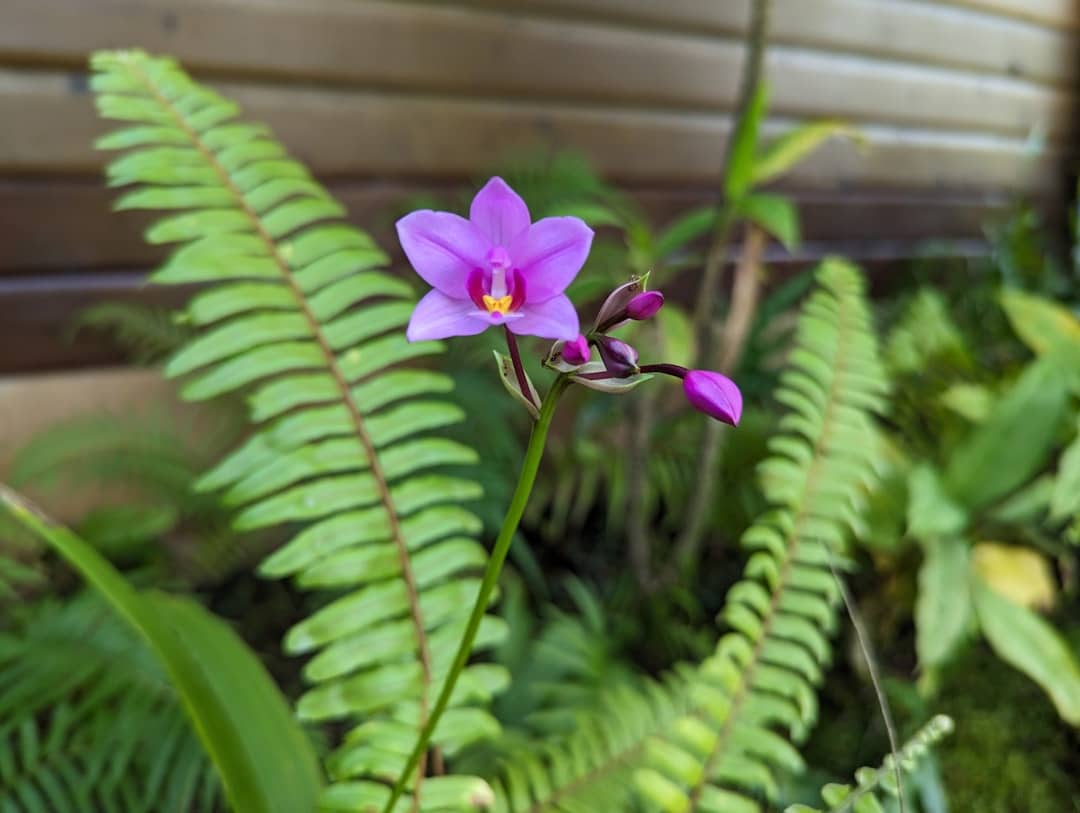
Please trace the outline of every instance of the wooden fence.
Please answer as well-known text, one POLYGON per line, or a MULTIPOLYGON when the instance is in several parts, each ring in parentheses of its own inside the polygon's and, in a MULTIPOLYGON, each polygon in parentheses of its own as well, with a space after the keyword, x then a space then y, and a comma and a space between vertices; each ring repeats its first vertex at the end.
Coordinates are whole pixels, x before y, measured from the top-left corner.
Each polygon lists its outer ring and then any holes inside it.
MULTIPOLYGON (((240 101, 250 116, 270 122, 284 142, 342 197, 356 222, 369 226, 416 189, 452 184, 484 172, 501 153, 533 147, 577 149, 660 214, 707 196, 717 180, 737 88, 750 0, 130 0, 1 0, 0 5, 0 371, 37 370, 106 361, 110 352, 95 339, 65 340, 74 312, 94 300, 162 297, 141 287, 145 271, 161 255, 140 242, 140 217, 111 215, 93 139, 105 129, 95 118, 84 69, 89 51, 134 46, 178 56, 193 73, 240 101)), ((771 133, 807 117, 842 117, 863 129, 866 147, 832 142, 799 168, 787 184, 803 202, 806 258, 837 248, 863 259, 909 257, 923 238, 949 239, 956 254, 980 252, 980 225, 1019 191, 1062 210, 1076 124, 1080 0, 775 0, 767 71, 773 91, 771 133)))

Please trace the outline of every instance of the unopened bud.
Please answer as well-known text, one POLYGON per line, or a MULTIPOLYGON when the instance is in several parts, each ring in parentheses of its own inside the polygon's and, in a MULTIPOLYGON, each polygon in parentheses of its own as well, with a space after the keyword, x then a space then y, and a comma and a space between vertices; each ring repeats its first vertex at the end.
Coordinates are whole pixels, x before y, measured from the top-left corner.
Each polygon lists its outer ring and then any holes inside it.
POLYGON ((561 356, 564 361, 572 365, 584 365, 589 361, 591 353, 587 338, 583 335, 579 335, 576 339, 564 343, 561 349, 561 356))
POLYGON ((626 378, 638 372, 638 354, 635 348, 623 341, 606 336, 600 336, 597 341, 597 346, 602 360, 608 372, 618 378, 626 378))
POLYGON ((741 392, 738 387, 732 380, 717 372, 698 370, 688 371, 683 380, 684 392, 691 405, 696 409, 722 422, 735 426, 739 423, 743 405, 741 392))
POLYGON ((664 303, 664 295, 658 291, 646 291, 636 295, 626 306, 626 315, 631 319, 640 321, 649 319, 659 311, 664 303))

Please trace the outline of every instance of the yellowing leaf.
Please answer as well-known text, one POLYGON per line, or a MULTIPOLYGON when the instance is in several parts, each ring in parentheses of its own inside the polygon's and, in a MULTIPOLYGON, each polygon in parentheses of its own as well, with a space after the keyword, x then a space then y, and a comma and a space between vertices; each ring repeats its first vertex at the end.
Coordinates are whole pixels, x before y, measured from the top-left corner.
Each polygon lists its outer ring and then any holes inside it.
POLYGON ((1050 565, 1042 555, 1028 548, 988 542, 975 545, 972 555, 972 567, 985 584, 1000 595, 1014 603, 1030 609, 1050 609, 1055 602, 1056 586, 1050 565))

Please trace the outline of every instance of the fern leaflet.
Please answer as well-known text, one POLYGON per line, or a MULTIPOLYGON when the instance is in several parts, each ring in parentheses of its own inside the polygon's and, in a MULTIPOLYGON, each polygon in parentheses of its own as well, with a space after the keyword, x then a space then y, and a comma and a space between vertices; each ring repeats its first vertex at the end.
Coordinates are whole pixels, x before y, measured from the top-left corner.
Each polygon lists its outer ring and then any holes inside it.
MULTIPOLYGON (((822 788, 821 795, 828 808, 824 810, 802 805, 790 805, 784 813, 885 813, 879 799, 879 792, 883 791, 894 797, 899 793, 896 778, 896 763, 891 753, 879 768, 863 768, 856 772, 856 783, 854 787, 846 784, 829 784, 822 788)), ((929 749, 952 731, 954 722, 948 717, 939 714, 917 732, 898 752, 901 775, 914 771, 919 759, 925 756, 929 749)))

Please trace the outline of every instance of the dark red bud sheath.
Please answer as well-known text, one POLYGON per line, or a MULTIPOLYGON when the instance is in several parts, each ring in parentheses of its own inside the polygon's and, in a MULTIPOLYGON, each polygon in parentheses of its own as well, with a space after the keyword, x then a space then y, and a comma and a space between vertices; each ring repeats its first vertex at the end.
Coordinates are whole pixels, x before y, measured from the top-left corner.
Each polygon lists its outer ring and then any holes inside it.
POLYGON ((633 347, 623 341, 606 336, 602 336, 597 339, 597 346, 602 360, 608 372, 618 378, 625 378, 638 373, 638 353, 633 347))
POLYGON ((591 353, 587 338, 583 335, 579 334, 577 338, 567 342, 562 346, 561 353, 562 359, 569 364, 576 365, 584 365, 589 361, 591 353))
POLYGON ((739 423, 743 405, 741 392, 738 387, 732 380, 717 372, 697 370, 688 371, 683 380, 684 391, 688 400, 694 408, 722 422, 735 426, 739 423))
POLYGON ((660 310, 664 303, 664 295, 658 291, 646 291, 637 295, 627 304, 626 313, 629 318, 638 321, 650 319, 660 310))

